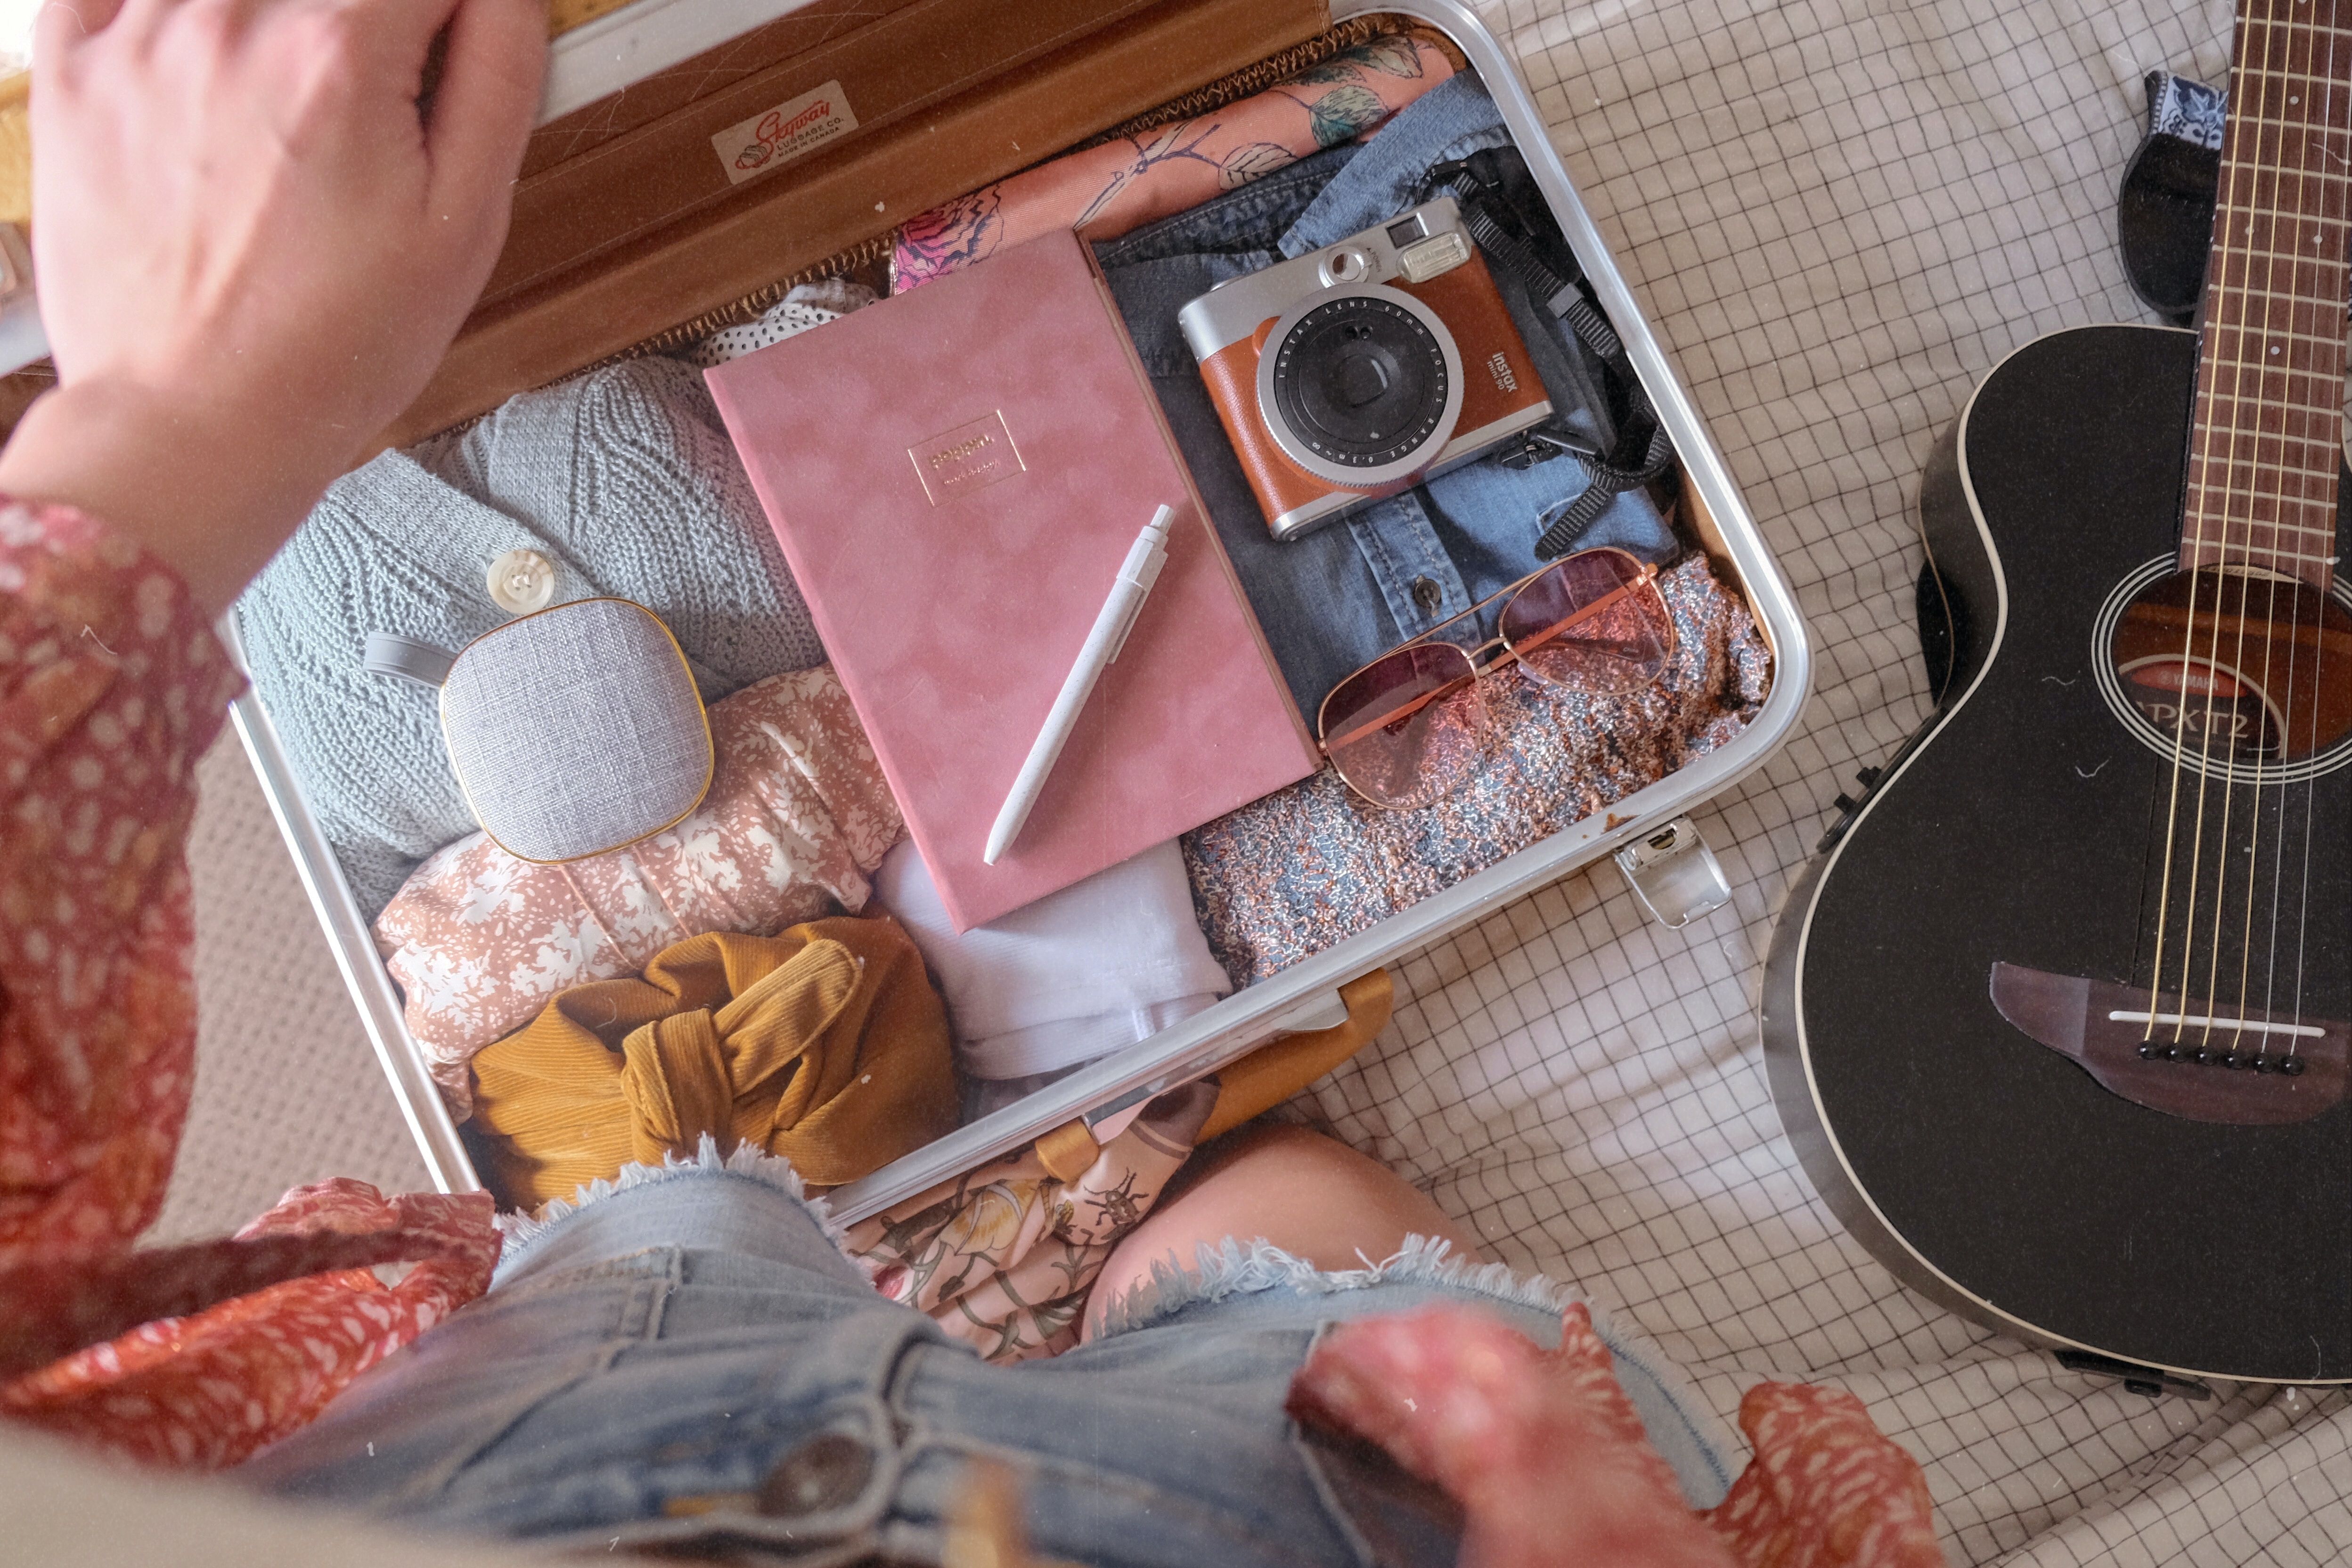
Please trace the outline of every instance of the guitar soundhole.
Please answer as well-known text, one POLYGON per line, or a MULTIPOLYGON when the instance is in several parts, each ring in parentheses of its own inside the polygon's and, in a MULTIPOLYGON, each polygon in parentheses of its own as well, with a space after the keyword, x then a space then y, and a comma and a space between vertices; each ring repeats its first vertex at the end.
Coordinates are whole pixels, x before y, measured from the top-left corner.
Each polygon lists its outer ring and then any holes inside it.
POLYGON ((2312 776, 2352 758, 2352 609, 2344 583, 2324 595, 2306 584, 2264 573, 2213 568, 2181 573, 2168 557, 2143 569, 2116 589, 2100 620, 2096 667, 2101 688, 2134 735, 2168 760, 2215 777, 2270 781, 2312 776))

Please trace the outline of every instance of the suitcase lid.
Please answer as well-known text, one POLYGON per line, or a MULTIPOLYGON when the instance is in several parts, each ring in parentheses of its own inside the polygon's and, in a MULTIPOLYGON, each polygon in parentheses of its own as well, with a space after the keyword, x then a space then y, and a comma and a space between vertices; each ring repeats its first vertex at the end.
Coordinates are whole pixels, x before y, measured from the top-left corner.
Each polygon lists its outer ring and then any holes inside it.
MULTIPOLYGON (((774 286, 774 292, 865 245, 878 253, 901 221, 1045 159, 1122 121, 1310 39, 1329 27, 1328 0, 550 0, 552 47, 540 125, 526 146, 508 240, 482 297, 428 387, 377 443, 403 447, 774 286)), ((24 77, 0 78, 0 222, 22 221, 30 201, 24 77)), ((0 379, 0 427, 55 379, 45 363, 0 379)))
POLYGON ((551 110, 527 149, 509 237, 483 298, 430 386, 385 437, 403 445, 495 407, 508 397, 598 362, 867 247, 877 256, 903 220, 1054 155, 1119 122, 1313 38, 1329 28, 1328 0, 808 0, 803 1, 639 0, 560 39, 549 82, 551 110), (768 19, 672 64, 663 58, 696 40, 688 27, 765 14, 768 19))

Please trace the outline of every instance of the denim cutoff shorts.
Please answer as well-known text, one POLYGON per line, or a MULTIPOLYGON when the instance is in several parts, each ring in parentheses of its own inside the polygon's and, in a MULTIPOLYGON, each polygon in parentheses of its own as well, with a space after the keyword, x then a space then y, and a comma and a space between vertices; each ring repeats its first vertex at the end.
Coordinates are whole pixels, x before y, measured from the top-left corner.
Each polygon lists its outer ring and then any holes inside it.
MULTIPOLYGON (((1419 1243, 1381 1267, 1322 1274, 1263 1244, 1203 1250, 1194 1268, 1166 1268, 1095 1341, 1053 1359, 999 1367, 944 1337, 925 1315, 879 1297, 781 1162, 764 1159, 647 1171, 510 1247, 491 1291, 360 1378, 312 1426, 261 1453, 237 1474, 261 1489, 418 1527, 604 1552, 649 1550, 730 1563, 938 1562, 949 1519, 976 1461, 995 1461, 1019 1478, 1032 1550, 1049 1558, 1129 1568, 1452 1563, 1460 1523, 1446 1501, 1365 1446, 1303 1434, 1283 1410, 1290 1378, 1328 1324, 1445 1301, 1495 1312, 1541 1343, 1559 1342, 1558 1291, 1493 1267, 1467 1269, 1419 1243)), ((1729 1483, 1727 1436, 1653 1356, 1605 1326, 1622 1381, 1695 1506, 1718 1501, 1729 1483)))

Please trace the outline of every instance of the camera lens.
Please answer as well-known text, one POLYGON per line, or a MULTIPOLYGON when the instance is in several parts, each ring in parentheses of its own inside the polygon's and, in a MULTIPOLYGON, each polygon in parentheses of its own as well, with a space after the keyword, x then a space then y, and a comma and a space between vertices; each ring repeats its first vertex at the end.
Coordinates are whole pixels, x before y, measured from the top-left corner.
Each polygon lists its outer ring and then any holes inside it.
POLYGON ((1301 316, 1276 349, 1271 381, 1275 411, 1299 442, 1326 461, 1348 468, 1373 468, 1408 458, 1437 433, 1445 415, 1450 384, 1442 344, 1427 324, 1391 299, 1351 294, 1332 300, 1301 316))

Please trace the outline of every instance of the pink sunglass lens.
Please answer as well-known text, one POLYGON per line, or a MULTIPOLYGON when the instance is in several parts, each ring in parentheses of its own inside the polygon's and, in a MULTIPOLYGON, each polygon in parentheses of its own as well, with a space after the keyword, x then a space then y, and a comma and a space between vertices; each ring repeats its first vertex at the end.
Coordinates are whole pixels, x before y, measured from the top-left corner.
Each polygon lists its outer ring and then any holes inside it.
POLYGON ((1326 751, 1343 780, 1374 804, 1403 809, 1424 805, 1460 784, 1476 766, 1486 720, 1468 654, 1452 644, 1435 643, 1399 648, 1367 666, 1334 689, 1322 704, 1318 727, 1326 751))
POLYGON ((1655 585, 1636 558, 1615 549, 1599 549, 1567 557, 1525 585, 1504 608, 1499 622, 1500 634, 1529 673, 1544 680, 1612 695, 1640 689, 1660 677, 1675 648, 1674 623, 1655 585))

